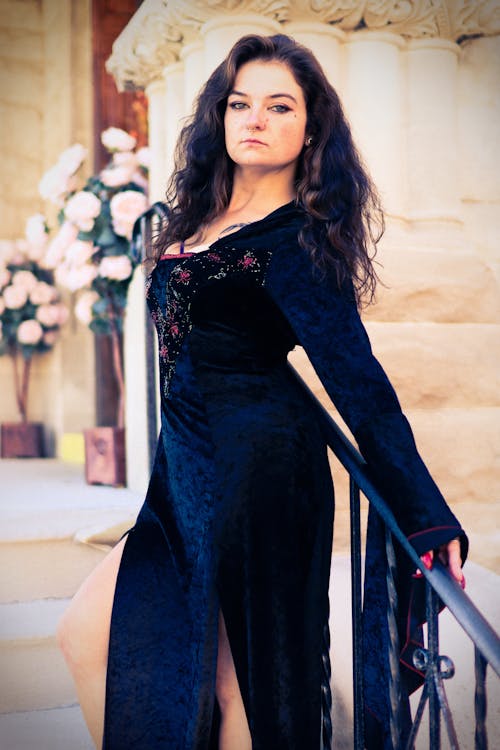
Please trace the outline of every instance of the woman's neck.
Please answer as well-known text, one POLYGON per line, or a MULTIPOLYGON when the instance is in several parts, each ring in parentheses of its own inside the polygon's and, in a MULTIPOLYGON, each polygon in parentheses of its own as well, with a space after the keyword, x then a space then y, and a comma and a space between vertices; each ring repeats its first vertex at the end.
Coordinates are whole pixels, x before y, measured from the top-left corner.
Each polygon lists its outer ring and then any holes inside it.
POLYGON ((276 172, 260 174, 253 172, 235 170, 231 198, 227 210, 228 215, 248 214, 249 217, 266 215, 281 206, 293 200, 295 196, 295 192, 292 179, 282 172, 276 172))

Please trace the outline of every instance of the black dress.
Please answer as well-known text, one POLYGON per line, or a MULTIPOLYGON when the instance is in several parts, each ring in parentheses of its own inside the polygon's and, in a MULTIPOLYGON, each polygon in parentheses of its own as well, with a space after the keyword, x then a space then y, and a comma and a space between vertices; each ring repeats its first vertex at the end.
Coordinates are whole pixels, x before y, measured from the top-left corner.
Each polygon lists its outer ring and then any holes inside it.
MULTIPOLYGON (((394 509, 402 529, 414 539, 418 553, 456 537, 461 529, 422 463, 392 387, 372 354, 351 293, 339 291, 333 278, 319 274, 296 238, 304 216, 292 202, 198 253, 163 258, 149 278, 148 300, 159 338, 162 425, 155 463, 146 499, 125 546, 113 606, 108 667, 104 747, 109 750, 200 750, 217 747, 217 707, 214 694, 218 616, 222 609, 255 750, 320 750, 322 628, 328 616, 328 589, 333 523, 333 491, 325 443, 315 414, 288 370, 286 355, 298 342, 304 347, 328 393, 353 432, 377 482, 394 509)), ((378 715, 384 736, 383 706, 369 709, 378 715)))

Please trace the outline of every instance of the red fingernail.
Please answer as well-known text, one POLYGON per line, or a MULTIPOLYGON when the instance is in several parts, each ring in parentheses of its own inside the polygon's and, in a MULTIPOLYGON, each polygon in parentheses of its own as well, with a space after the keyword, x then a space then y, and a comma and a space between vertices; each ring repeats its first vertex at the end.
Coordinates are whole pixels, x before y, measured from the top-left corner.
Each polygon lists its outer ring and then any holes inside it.
POLYGON ((432 558, 430 554, 431 553, 426 553, 421 557, 422 561, 427 569, 431 569, 432 567, 432 558))

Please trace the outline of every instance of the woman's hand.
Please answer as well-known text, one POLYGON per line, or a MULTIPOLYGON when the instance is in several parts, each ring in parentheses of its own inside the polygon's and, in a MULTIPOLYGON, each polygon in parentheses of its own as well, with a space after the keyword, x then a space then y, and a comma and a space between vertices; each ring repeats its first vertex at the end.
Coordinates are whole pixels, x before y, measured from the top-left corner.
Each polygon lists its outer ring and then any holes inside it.
MULTIPOLYGON (((437 549, 439 558, 443 565, 447 567, 452 576, 456 579, 463 589, 465 589, 465 579, 461 567, 462 563, 460 551, 460 543, 458 537, 443 545, 437 549)), ((432 569, 434 555, 434 551, 430 550, 419 557, 427 569, 432 569)))

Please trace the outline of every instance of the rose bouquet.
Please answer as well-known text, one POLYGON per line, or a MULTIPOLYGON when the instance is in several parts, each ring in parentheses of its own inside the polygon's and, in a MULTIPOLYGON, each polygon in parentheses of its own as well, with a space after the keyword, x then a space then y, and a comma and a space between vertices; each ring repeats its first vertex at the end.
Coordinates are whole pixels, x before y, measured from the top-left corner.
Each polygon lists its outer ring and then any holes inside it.
POLYGON ((86 150, 77 143, 62 154, 57 164, 44 175, 39 185, 40 195, 59 207, 59 229, 49 243, 45 260, 46 267, 54 270, 56 282, 75 294, 75 313, 77 318, 97 334, 111 336, 114 372, 118 390, 117 427, 124 427, 124 383, 120 341, 128 289, 136 263, 130 245, 134 223, 147 207, 146 189, 149 152, 147 148, 135 149, 136 139, 121 129, 109 127, 101 136, 102 142, 111 155, 108 165, 79 188, 76 174, 86 156, 86 150))
POLYGON ((42 215, 36 215, 27 220, 25 240, 2 242, 0 249, 0 354, 7 354, 12 358, 17 406, 23 423, 27 422, 27 406, 31 365, 34 354, 48 351, 55 343, 61 327, 68 319, 68 309, 61 301, 59 293, 54 285, 53 273, 43 266, 48 237, 45 220, 42 215))

